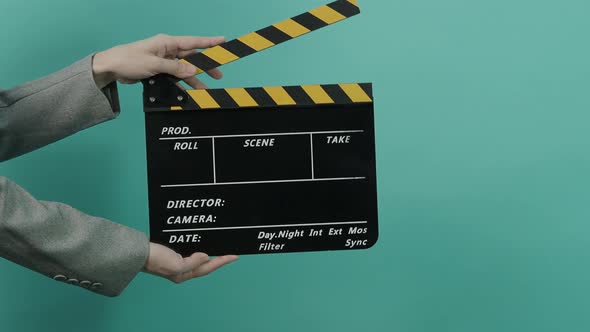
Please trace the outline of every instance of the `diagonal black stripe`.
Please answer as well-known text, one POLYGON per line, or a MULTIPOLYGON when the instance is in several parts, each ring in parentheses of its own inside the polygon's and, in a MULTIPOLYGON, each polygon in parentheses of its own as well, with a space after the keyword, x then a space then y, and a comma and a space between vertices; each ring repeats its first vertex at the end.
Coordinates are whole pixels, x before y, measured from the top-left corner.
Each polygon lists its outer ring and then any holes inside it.
POLYGON ((364 92, 372 99, 373 99, 372 86, 372 84, 370 83, 361 83, 359 85, 364 92))
POLYGON ((238 105, 225 90, 226 89, 210 89, 212 90, 207 90, 213 99, 223 108, 235 108, 239 107, 238 105))
POLYGON ((183 110, 197 110, 201 109, 199 105, 185 92, 183 101, 181 104, 181 105, 183 108, 183 110))
POLYGON ((241 58, 247 56, 256 52, 257 51, 253 49, 247 45, 243 43, 237 39, 235 39, 220 45, 221 46, 238 57, 241 58))
POLYGON ((246 90, 252 97, 257 103, 258 105, 263 106, 276 106, 276 104, 273 99, 269 96, 263 88, 246 88, 246 90))
POLYGON ((273 26, 270 26, 263 29, 256 31, 258 34, 267 39, 275 44, 278 44, 286 41, 292 39, 291 37, 283 32, 277 28, 273 26))
POLYGON ((341 89, 339 85, 335 84, 332 84, 328 85, 322 85, 322 87, 329 96, 333 99, 335 103, 340 104, 347 104, 352 103, 352 101, 345 92, 341 89))
POLYGON ((327 23, 326 23, 315 16, 308 12, 303 14, 302 14, 292 18, 295 21, 305 27, 311 31, 316 30, 323 27, 327 25, 327 23))
POLYGON ((350 17, 360 13, 360 9, 356 6, 346 0, 340 0, 335 2, 328 4, 329 7, 335 10, 341 14, 346 17, 350 17))
POLYGON ((287 86, 283 88, 287 91, 287 92, 293 99, 296 103, 298 105, 314 105, 315 103, 303 89, 301 86, 287 86))
POLYGON ((214 60, 201 53, 197 53, 188 56, 183 59, 191 63, 201 69, 205 71, 218 67, 220 64, 214 60))

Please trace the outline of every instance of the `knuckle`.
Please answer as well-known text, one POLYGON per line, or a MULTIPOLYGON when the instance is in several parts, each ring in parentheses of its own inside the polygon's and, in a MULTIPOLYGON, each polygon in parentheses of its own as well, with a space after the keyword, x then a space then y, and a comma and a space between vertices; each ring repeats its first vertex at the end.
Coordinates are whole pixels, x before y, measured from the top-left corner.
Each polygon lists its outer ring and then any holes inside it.
POLYGON ((173 271, 177 273, 180 273, 182 271, 183 267, 183 263, 180 261, 176 261, 172 266, 173 271))

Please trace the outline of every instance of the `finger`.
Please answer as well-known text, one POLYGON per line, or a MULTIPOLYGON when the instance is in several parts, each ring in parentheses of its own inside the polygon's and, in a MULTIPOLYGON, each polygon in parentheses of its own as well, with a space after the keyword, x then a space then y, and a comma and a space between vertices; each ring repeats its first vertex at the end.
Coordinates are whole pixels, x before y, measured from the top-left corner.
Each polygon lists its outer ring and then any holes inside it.
POLYGON ((213 259, 207 262, 196 268, 192 271, 190 273, 186 273, 178 276, 178 280, 175 282, 179 283, 182 282, 209 274, 218 269, 232 262, 236 261, 240 257, 233 255, 228 255, 226 256, 220 256, 213 259))
POLYGON ((172 281, 176 283, 181 283, 187 280, 192 278, 191 276, 198 268, 204 264, 209 261, 209 256, 204 253, 197 252, 188 257, 183 258, 182 267, 177 273, 169 278, 172 281))
POLYGON ((215 79, 221 79, 223 77, 223 73, 217 68, 215 68, 206 72, 211 77, 215 79))
POLYGON ((228 264, 235 261, 240 257, 233 255, 228 255, 224 256, 219 256, 201 265, 192 272, 189 278, 193 278, 202 276, 207 275, 228 264))
POLYGON ((179 51, 177 58, 178 56, 179 60, 180 58, 184 58, 190 55, 192 55, 198 53, 197 50, 192 49, 187 51, 185 50, 179 51))
POLYGON ((117 80, 119 81, 119 82, 123 84, 134 84, 140 82, 137 80, 131 79, 127 79, 121 78, 117 80))
POLYGON ((196 268, 200 267, 201 266, 209 261, 209 257, 208 255, 204 253, 196 252, 197 253, 193 253, 190 257, 183 258, 183 267, 181 273, 184 273, 192 271, 196 268))
POLYGON ((185 62, 170 59, 166 59, 158 57, 152 57, 152 71, 156 73, 164 73, 172 75, 177 77, 183 79, 193 76, 196 72, 196 67, 192 65, 185 62))
POLYGON ((202 253, 194 253, 190 256, 183 259, 181 255, 181 263, 174 274, 169 276, 168 279, 176 283, 180 283, 188 279, 187 277, 197 268, 205 263, 209 260, 209 255, 202 253))
POLYGON ((221 36, 211 37, 189 36, 173 36, 173 37, 180 50, 188 50, 200 48, 201 49, 211 47, 222 43, 225 41, 225 37, 221 36))
POLYGON ((173 37, 166 34, 158 34, 148 39, 145 45, 152 53, 161 57, 168 57, 175 56, 178 51, 178 47, 177 42, 173 37))
MULTIPOLYGON (((223 73, 217 68, 215 68, 208 71, 207 70, 207 74, 211 77, 215 79, 220 79, 223 77, 223 73)), ((199 53, 195 50, 189 50, 187 51, 180 51, 177 56, 179 59, 184 58, 191 55, 199 53)))
POLYGON ((194 77, 190 77, 183 80, 190 86, 195 89, 207 89, 208 87, 208 86, 198 79, 194 77))
POLYGON ((180 83, 180 81, 176 82, 175 84, 180 90, 184 91, 188 90, 187 89, 184 85, 180 83))

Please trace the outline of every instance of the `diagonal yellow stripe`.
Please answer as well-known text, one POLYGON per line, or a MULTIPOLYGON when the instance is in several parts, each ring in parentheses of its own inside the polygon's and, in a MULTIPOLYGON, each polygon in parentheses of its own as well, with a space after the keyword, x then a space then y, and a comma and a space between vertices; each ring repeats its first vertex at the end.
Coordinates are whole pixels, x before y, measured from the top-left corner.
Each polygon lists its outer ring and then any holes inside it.
POLYGON ((218 45, 208 49, 204 50, 202 53, 220 64, 225 64, 236 60, 240 58, 222 47, 218 45))
POLYGON ((196 68, 196 72, 195 75, 197 75, 203 73, 204 71, 193 64, 189 62, 184 59, 180 59, 179 61, 192 65, 196 68))
POLYGON ((353 102, 371 102, 372 100, 362 89, 359 84, 339 84, 339 85, 342 89, 349 97, 353 102))
POLYGON ((321 86, 317 85, 303 85, 302 88, 316 104, 330 104, 335 102, 332 99, 325 91, 321 86))
POLYGON ((220 106, 211 96, 206 90, 200 89, 198 90, 188 90, 186 91, 190 96, 200 107, 204 109, 215 108, 220 108, 220 106))
POLYGON ((265 38, 261 36, 257 33, 256 32, 252 32, 252 33, 246 35, 239 38, 237 39, 240 41, 257 51, 258 51, 274 46, 275 44, 265 38))
POLYGON ((226 91, 237 104, 241 107, 245 107, 258 106, 256 102, 244 88, 227 88, 226 91))
POLYGON ((358 0, 348 0, 348 2, 349 2, 358 7, 359 7, 359 5, 357 1, 358 0))
POLYGON ((274 24, 274 28, 275 27, 291 37, 294 38, 304 34, 310 32, 310 30, 291 19, 288 19, 281 22, 274 24))
POLYGON ((327 6, 323 6, 310 11, 308 12, 310 13, 318 18, 328 24, 332 24, 341 20, 346 19, 346 17, 341 14, 333 9, 327 6))
POLYGON ((267 92, 277 105, 296 105, 296 103, 283 87, 264 87, 263 89, 267 92))

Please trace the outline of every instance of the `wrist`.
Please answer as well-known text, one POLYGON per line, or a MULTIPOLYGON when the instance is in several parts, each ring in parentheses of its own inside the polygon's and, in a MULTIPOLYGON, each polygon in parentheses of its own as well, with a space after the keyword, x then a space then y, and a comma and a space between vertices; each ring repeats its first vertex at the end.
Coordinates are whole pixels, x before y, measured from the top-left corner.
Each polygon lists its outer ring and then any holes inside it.
POLYGON ((94 54, 92 64, 93 77, 98 88, 101 89, 117 79, 110 65, 108 58, 108 51, 98 52, 99 53, 94 54))
POLYGON ((148 242, 148 250, 146 259, 142 268, 141 271, 142 272, 150 273, 150 265, 151 267, 150 260, 150 256, 152 252, 152 243, 150 242, 148 242))

